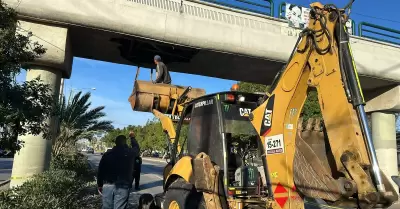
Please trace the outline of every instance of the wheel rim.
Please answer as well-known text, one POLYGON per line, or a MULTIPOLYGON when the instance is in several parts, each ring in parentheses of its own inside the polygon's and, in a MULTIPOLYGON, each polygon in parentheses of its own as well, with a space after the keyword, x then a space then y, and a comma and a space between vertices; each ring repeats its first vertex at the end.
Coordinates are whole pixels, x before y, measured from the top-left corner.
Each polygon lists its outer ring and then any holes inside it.
POLYGON ((180 208, 177 202, 176 201, 172 201, 170 204, 168 209, 180 209, 180 208))

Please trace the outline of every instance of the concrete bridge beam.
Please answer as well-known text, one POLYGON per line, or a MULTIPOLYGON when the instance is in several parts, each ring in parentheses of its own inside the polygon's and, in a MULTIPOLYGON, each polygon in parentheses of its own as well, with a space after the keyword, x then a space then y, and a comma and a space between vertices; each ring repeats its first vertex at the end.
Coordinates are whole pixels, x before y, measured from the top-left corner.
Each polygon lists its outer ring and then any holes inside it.
MULTIPOLYGON (((20 28, 25 33, 29 31, 33 33, 32 41, 36 41, 47 49, 46 53, 40 58, 29 64, 26 79, 27 81, 35 79, 39 76, 42 82, 49 85, 52 93, 58 100, 59 96, 61 77, 69 78, 71 73, 72 60, 68 39, 68 29, 60 27, 39 24, 31 22, 21 21, 20 28)), ((49 168, 52 148, 52 140, 47 140, 43 138, 42 134, 36 136, 27 134, 29 135, 18 136, 18 139, 24 141, 24 145, 19 153, 15 154, 10 187, 18 186, 22 184, 33 175, 43 172, 49 168)), ((57 120, 54 116, 53 118, 49 118, 47 122, 51 130, 55 131, 58 125, 57 120)))

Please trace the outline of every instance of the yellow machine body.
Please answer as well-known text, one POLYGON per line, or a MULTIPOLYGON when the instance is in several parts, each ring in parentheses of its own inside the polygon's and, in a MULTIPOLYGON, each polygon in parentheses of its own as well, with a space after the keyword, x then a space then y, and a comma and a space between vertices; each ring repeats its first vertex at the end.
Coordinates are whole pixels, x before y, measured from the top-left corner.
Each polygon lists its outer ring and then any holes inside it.
MULTIPOLYGON (((167 84, 155 84, 149 81, 136 80, 135 82, 133 91, 131 95, 128 100, 130 103, 133 111, 148 112, 153 112, 154 109, 164 114, 175 114, 180 111, 175 109, 174 102, 183 94, 187 87, 185 87, 167 84), (175 110, 177 112, 173 113, 174 109, 175 110)), ((187 95, 185 101, 189 101, 194 98, 205 95, 205 89, 193 88, 187 95)))
MULTIPOLYGON (((346 19, 346 15, 331 5, 323 5, 318 2, 310 5, 312 9, 308 28, 303 31, 285 68, 280 73, 272 86, 272 90, 266 94, 263 102, 248 115, 260 138, 268 167, 268 175, 266 179, 270 181, 270 195, 258 199, 249 197, 238 199, 227 197, 225 201, 229 209, 253 208, 249 205, 259 205, 263 208, 284 209, 301 209, 316 204, 306 199, 322 201, 322 208, 358 208, 388 207, 398 200, 398 195, 389 180, 377 166, 372 166, 374 153, 369 147, 367 130, 363 124, 362 112, 359 107, 364 101, 351 51, 344 51, 343 45, 350 49, 348 41, 338 40, 344 37, 336 32, 344 30, 344 24, 340 27, 338 18, 346 19), (301 114, 308 92, 311 88, 316 89, 323 118, 319 120, 309 119, 304 126, 301 114)), ((224 171, 222 165, 213 163, 208 153, 198 153, 198 156, 185 156, 173 164, 169 164, 164 171, 164 188, 169 206, 178 204, 180 198, 170 186, 192 184, 202 195, 207 209, 222 208, 221 191, 216 184, 222 182, 225 187, 227 179, 222 180, 217 176, 224 171)), ((169 114, 171 107, 171 99, 185 89, 161 84, 155 87, 146 83, 137 83, 136 89, 130 99, 133 110, 153 112, 155 94, 160 95, 158 112, 169 114)), ((168 133, 172 133, 174 140, 176 134, 171 128, 168 119, 164 119, 163 126, 168 133)), ((194 98, 202 96, 202 91, 198 90, 188 97, 194 98)), ((181 105, 179 111, 173 113, 180 115, 185 106, 181 105)), ((226 158, 226 147, 224 152, 216 153, 226 158)))

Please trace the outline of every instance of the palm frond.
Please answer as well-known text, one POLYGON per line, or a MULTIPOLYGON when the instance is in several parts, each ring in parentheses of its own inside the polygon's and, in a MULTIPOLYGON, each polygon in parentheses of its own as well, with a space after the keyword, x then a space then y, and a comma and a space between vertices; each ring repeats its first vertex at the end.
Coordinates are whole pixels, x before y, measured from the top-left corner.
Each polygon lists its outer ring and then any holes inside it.
POLYGON ((98 131, 102 130, 100 131, 106 131, 113 130, 114 128, 112 124, 112 121, 100 121, 95 124, 91 125, 87 130, 93 131, 92 130, 98 131))
POLYGON ((112 121, 103 120, 99 120, 107 115, 102 111, 106 108, 103 106, 95 107, 91 109, 90 92, 83 94, 80 92, 70 97, 68 102, 65 95, 58 104, 57 109, 59 113, 60 127, 58 134, 55 141, 54 148, 57 150, 52 153, 56 153, 64 147, 62 146, 73 145, 76 143, 78 139, 85 138, 91 140, 94 136, 100 132, 111 130, 115 127, 112 126, 112 121))

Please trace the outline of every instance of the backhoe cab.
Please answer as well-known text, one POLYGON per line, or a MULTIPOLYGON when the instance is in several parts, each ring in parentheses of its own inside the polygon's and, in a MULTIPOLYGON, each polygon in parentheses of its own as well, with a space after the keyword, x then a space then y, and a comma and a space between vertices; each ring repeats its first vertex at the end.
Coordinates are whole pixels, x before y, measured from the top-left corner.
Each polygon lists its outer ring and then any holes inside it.
POLYGON ((261 139, 251 123, 249 118, 252 112, 263 100, 265 95, 230 91, 199 97, 185 104, 181 119, 177 126, 177 140, 175 140, 174 147, 180 142, 182 149, 178 152, 173 149, 171 162, 166 166, 164 173, 164 185, 165 193, 157 196, 160 207, 167 208, 242 208, 247 205, 265 205, 265 200, 271 193, 266 159, 261 139), (184 125, 184 118, 189 118, 187 139, 181 139, 180 133, 184 125))

